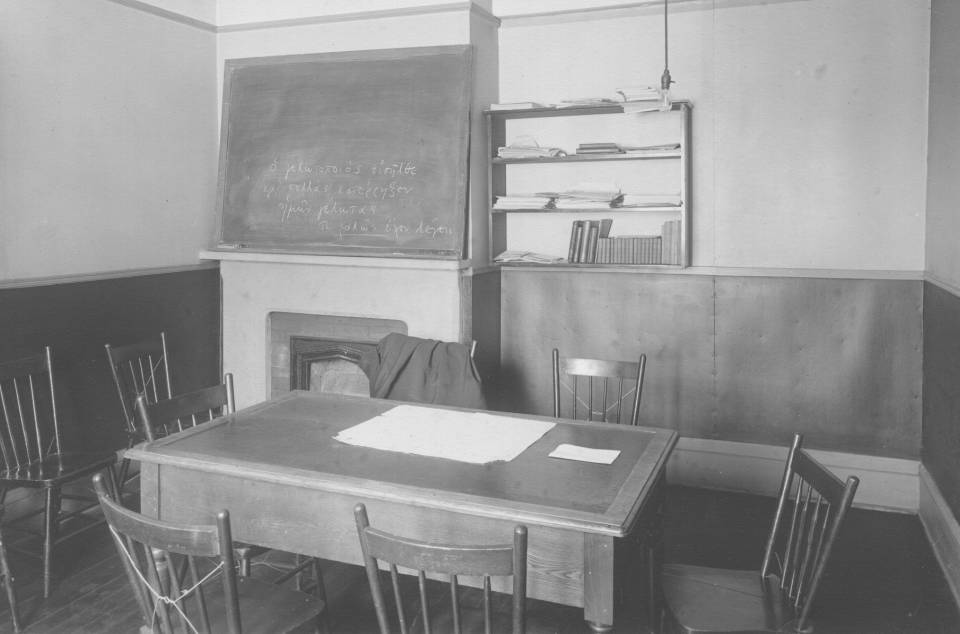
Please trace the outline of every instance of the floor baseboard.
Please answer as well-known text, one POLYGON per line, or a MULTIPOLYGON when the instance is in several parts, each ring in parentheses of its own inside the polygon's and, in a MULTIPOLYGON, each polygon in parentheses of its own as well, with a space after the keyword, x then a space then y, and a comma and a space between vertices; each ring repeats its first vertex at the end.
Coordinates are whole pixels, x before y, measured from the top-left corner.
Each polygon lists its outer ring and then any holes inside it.
POLYGON ((919 473, 919 517, 954 598, 955 603, 960 607, 960 525, 944 499, 935 481, 926 469, 921 466, 919 473))
MULTIPOLYGON (((668 478, 671 483, 702 488, 744 492, 772 496, 776 495, 787 454, 787 447, 693 438, 680 438, 668 465, 668 478)), ((857 507, 916 514, 919 508, 919 461, 826 451, 810 450, 811 454, 842 479, 854 474, 861 479, 854 503, 857 507)))

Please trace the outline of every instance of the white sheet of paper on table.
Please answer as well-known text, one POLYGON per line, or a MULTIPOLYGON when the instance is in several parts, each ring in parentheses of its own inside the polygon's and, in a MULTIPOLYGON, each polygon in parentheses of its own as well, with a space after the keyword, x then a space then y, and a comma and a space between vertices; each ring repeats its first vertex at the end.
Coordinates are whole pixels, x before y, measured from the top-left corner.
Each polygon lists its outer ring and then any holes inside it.
POLYGON ((549 455, 549 457, 588 462, 603 464, 612 464, 621 453, 619 450, 589 448, 565 443, 557 446, 549 455))
POLYGON ((486 413, 430 408, 411 405, 399 405, 376 417, 339 432, 334 438, 338 441, 357 446, 442 458, 477 464, 513 460, 556 425, 552 422, 496 415, 486 413))

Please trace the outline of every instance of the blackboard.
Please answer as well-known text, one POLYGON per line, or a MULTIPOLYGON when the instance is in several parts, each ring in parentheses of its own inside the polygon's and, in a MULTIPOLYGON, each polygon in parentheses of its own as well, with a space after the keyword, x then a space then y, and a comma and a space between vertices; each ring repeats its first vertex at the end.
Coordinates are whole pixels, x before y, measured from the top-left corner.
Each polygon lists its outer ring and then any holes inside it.
POLYGON ((331 254, 460 258, 464 248, 472 61, 470 46, 442 46, 226 60, 218 194, 219 220, 218 246, 225 248, 331 254))

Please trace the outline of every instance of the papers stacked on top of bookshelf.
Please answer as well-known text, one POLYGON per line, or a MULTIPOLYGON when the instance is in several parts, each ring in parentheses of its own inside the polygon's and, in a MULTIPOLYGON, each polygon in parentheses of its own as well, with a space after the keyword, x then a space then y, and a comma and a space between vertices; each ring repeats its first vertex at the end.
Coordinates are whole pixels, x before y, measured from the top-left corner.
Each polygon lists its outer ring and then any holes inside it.
POLYGON ((528 109, 551 108, 555 107, 551 104, 547 104, 531 101, 522 101, 520 102, 507 102, 490 104, 489 110, 493 111, 510 110, 523 110, 528 109))
POLYGON ((630 113, 656 111, 660 109, 660 90, 655 86, 635 86, 618 89, 616 93, 620 99, 624 112, 630 113))
POLYGON ((679 194, 624 194, 618 206, 624 208, 663 207, 678 207, 683 203, 679 194))
POLYGON ((669 144, 649 145, 638 146, 628 145, 622 145, 620 146, 623 151, 627 153, 652 154, 658 153, 667 153, 680 149, 680 143, 667 143, 669 144))
POLYGON ((616 142, 591 142, 589 143, 580 143, 576 150, 576 154, 598 154, 621 153, 625 151, 616 142))
POLYGON ((510 262, 526 262, 546 264, 565 262, 564 258, 555 256, 527 251, 510 251, 509 250, 501 253, 494 258, 494 261, 499 263, 510 262))
POLYGON ((618 187, 608 185, 585 183, 565 192, 557 193, 555 203, 556 209, 583 209, 606 208, 618 206, 624 197, 618 187))
POLYGON ((581 98, 563 100, 555 107, 560 108, 567 108, 584 107, 608 105, 612 105, 618 103, 619 100, 610 98, 600 97, 585 97, 581 98))
POLYGON ((554 197, 543 195, 505 195, 497 197, 494 205, 494 209, 529 209, 533 210, 540 209, 549 209, 554 208, 554 197))
POLYGON ((501 158, 533 158, 556 157, 566 156, 566 152, 560 148, 540 146, 536 139, 530 136, 521 136, 509 144, 498 149, 498 156, 501 158))

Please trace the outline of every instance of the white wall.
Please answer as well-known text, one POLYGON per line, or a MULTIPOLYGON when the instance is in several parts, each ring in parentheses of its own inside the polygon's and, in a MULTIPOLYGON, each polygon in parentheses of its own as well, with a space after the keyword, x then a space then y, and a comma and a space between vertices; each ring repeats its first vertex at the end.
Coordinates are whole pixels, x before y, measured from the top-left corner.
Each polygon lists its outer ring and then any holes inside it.
MULTIPOLYGON (((717 1, 675 3, 670 18, 670 62, 676 96, 694 102, 692 264, 701 266, 923 271, 929 0, 817 0, 773 2, 717 1)), ((548 101, 588 95, 608 96, 621 85, 657 84, 663 68, 663 6, 635 3, 641 8, 585 11, 577 18, 568 14, 504 17, 500 35, 501 99, 548 101)), ((521 3, 502 1, 507 11, 521 3)))
POLYGON ((926 249, 926 268, 934 279, 960 290, 960 177, 960 72, 960 38, 956 37, 960 29, 960 5, 952 0, 933 0, 931 62, 930 133, 926 249))
POLYGON ((0 255, 0 281, 195 263, 212 230, 217 162, 216 146, 215 33, 106 0, 4 0, 0 5, 0 255))

